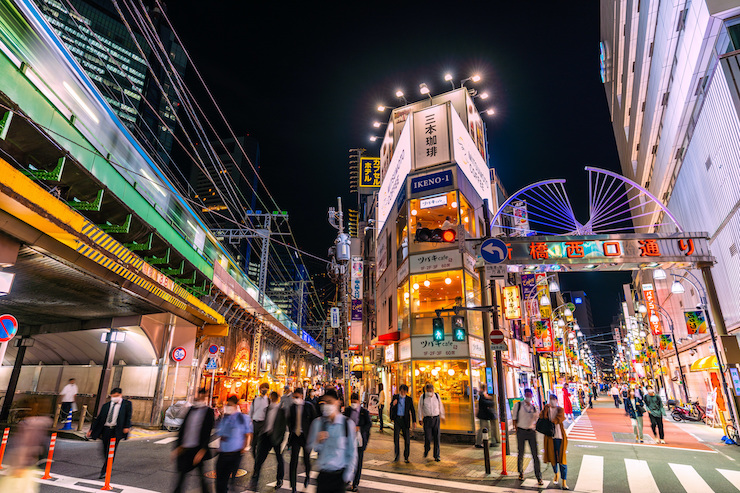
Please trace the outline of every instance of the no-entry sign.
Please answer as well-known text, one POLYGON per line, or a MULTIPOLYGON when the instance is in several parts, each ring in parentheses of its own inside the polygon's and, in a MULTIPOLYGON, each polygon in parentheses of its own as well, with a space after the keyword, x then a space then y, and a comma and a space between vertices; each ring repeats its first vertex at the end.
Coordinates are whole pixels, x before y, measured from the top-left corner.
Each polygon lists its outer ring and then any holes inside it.
POLYGON ((219 351, 219 347, 216 345, 213 345, 209 346, 209 353, 211 354, 215 354, 219 351))
POLYGON ((18 328, 18 323, 17 319, 13 316, 9 314, 0 315, 0 342, 5 342, 10 340, 16 335, 18 328))
POLYGON ((178 347, 172 350, 172 359, 178 363, 182 361, 186 358, 186 353, 187 355, 185 348, 182 347, 178 347))
POLYGON ((490 334, 491 350, 496 351, 504 351, 509 349, 504 341, 504 334, 502 331, 493 329, 490 334))

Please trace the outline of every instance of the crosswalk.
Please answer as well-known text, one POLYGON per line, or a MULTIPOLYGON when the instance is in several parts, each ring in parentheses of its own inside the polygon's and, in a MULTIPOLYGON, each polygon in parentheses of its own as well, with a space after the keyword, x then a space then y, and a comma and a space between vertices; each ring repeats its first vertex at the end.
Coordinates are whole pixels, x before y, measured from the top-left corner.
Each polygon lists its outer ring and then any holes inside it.
POLYGON ((583 414, 577 419, 575 423, 568 428, 567 435, 569 439, 590 440, 596 440, 596 436, 591 422, 587 414, 583 414))
MULTIPOLYGON (((697 464, 683 464, 645 461, 631 458, 616 459, 593 455, 584 455, 580 463, 570 465, 568 482, 572 491, 579 493, 614 493, 618 492, 641 493, 721 493, 740 492, 740 470, 731 470, 707 467, 702 468, 697 464)), ((363 470, 360 490, 366 493, 394 492, 399 493, 524 493, 536 491, 551 491, 560 490, 560 485, 552 482, 552 469, 543 467, 545 485, 539 486, 533 477, 531 466, 524 481, 518 481, 515 472, 510 472, 510 477, 499 480, 495 485, 484 484, 486 479, 499 479, 500 475, 496 474, 468 482, 440 479, 368 469, 368 463, 363 470)), ((298 491, 309 493, 316 493, 315 480, 306 488, 302 487, 305 474, 299 474, 298 491)), ((290 482, 286 479, 279 491, 290 491, 290 482)), ((266 486, 273 489, 276 484, 272 481, 266 486)), ((316 478, 318 472, 312 471, 311 477, 316 478)))

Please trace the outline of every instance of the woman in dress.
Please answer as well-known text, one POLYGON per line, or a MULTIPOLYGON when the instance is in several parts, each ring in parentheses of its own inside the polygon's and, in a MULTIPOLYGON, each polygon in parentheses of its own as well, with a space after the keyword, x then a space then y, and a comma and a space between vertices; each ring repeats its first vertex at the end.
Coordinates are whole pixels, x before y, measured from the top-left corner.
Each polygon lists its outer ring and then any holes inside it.
POLYGON ((565 417, 572 421, 574 419, 571 398, 568 387, 567 383, 563 385, 563 393, 564 401, 563 405, 565 417))
POLYGON ((553 481, 557 483, 560 475, 562 478, 561 488, 565 490, 569 490, 566 483, 567 473, 567 461, 566 456, 568 440, 564 426, 565 416, 564 409, 558 405, 558 399, 556 395, 550 394, 549 403, 540 414, 540 418, 547 419, 554 423, 555 427, 554 437, 550 437, 544 434, 544 449, 543 462, 551 464, 555 473, 553 481))

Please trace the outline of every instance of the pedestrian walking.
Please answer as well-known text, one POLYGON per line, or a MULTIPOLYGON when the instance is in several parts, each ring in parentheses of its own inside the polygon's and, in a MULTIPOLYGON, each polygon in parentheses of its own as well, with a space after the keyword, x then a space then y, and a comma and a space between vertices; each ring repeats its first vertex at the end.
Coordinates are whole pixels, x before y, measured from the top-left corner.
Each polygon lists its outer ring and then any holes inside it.
POLYGON ((208 394, 205 388, 201 388, 193 405, 188 412, 179 431, 174 452, 178 473, 178 477, 174 491, 176 493, 186 490, 184 486, 188 473, 196 468, 203 493, 210 490, 205 476, 204 463, 209 458, 209 443, 215 420, 214 410, 207 404, 208 394))
POLYGON ((63 422, 68 418, 70 410, 72 412, 77 411, 76 398, 79 391, 74 378, 70 378, 67 383, 60 392, 61 401, 62 399, 61 408, 61 418, 63 422))
POLYGON ((593 383, 591 387, 592 387, 593 400, 597 400, 598 396, 598 391, 599 389, 597 384, 595 383, 593 383))
POLYGON ((629 415, 635 436, 635 442, 643 443, 643 416, 645 412, 645 405, 643 401, 640 397, 636 397, 634 390, 630 388, 628 398, 624 401, 625 405, 625 409, 629 415))
POLYGON ((550 420, 555 426, 554 434, 552 438, 544 434, 544 449, 543 462, 551 464, 554 472, 554 477, 553 482, 557 483, 560 477, 562 480, 561 489, 569 490, 566 483, 567 475, 567 455, 568 438, 563 424, 565 420, 565 413, 563 408, 558 405, 558 397, 552 393, 549 398, 549 404, 544 408, 539 417, 550 420))
POLYGON ((252 448, 252 454, 255 461, 259 448, 259 443, 261 439, 267 410, 271 401, 267 395, 270 385, 264 382, 259 385, 259 395, 254 398, 249 413, 253 423, 254 431, 254 442, 252 448))
POLYGON ((101 468, 99 479, 103 479, 105 476, 110 442, 111 438, 115 438, 114 455, 113 460, 121 441, 127 439, 131 428, 132 406, 131 401, 122 398, 122 389, 117 387, 110 390, 110 400, 102 406, 101 411, 94 420, 87 434, 88 438, 96 439, 100 438, 102 442, 102 448, 103 464, 101 468))
POLYGON ((513 425, 516 433, 518 456, 517 463, 520 481, 524 480, 523 473, 523 464, 525 444, 528 443, 533 460, 535 474, 539 485, 543 485, 540 463, 538 453, 536 430, 536 425, 539 413, 533 401, 533 391, 528 388, 524 390, 524 401, 520 401, 515 404, 512 414, 513 425))
POLYGON ((379 428, 379 432, 383 432, 384 425, 383 418, 384 407, 386 398, 383 383, 378 383, 378 406, 379 428))
POLYGON ((419 423, 423 426, 425 438, 424 449, 424 459, 428 456, 432 443, 434 448, 433 453, 434 460, 438 462, 441 460, 440 455, 440 422, 445 420, 445 411, 439 394, 435 392, 433 384, 427 383, 425 387, 425 391, 422 395, 419 402, 419 423))
POLYGON ((317 479, 317 488, 316 493, 341 493, 345 491, 345 485, 353 479, 357 462, 356 430, 345 416, 339 412, 338 395, 335 389, 329 387, 322 396, 321 407, 322 417, 315 419, 311 426, 308 440, 309 448, 316 451, 318 455, 315 467, 319 472, 317 479))
POLYGON ((627 384, 623 384, 621 391, 621 399, 625 404, 625 415, 628 416, 629 414, 626 408, 626 403, 629 398, 629 388, 627 384))
POLYGON ((289 469, 290 484, 293 493, 297 491, 297 471, 300 451, 303 450, 303 460, 305 471, 304 489, 308 487, 310 477, 311 467, 310 455, 312 451, 308 447, 307 435, 313 420, 317 417, 316 410, 313 404, 310 400, 303 400, 301 396, 302 391, 298 388, 293 395, 293 403, 290 407, 287 416, 287 423, 289 431, 288 443, 290 447, 291 453, 289 469))
MULTIPOLYGON (((494 437, 493 423, 495 419, 494 406, 494 402, 491 397, 487 394, 485 384, 481 384, 479 394, 478 405, 478 409, 476 416, 479 420, 479 428, 476 437, 475 448, 483 448, 483 435, 482 431, 484 428, 488 430, 489 436, 494 437)), ((494 446, 494 440, 490 440, 490 446, 494 446)))
POLYGON ((239 406, 239 399, 235 394, 227 398, 223 411, 223 417, 218 424, 217 433, 220 439, 219 453, 216 465, 216 493, 228 493, 229 484, 233 482, 240 467, 242 457, 250 445, 254 430, 251 419, 248 415, 241 413, 239 406))
POLYGON ((656 394, 654 388, 648 385, 647 394, 644 398, 643 401, 648 412, 652 431, 655 437, 661 444, 665 444, 664 436, 663 417, 666 413, 660 396, 656 394))
POLYGON ((572 402, 568 384, 567 383, 563 385, 563 399, 564 397, 563 407, 566 418, 570 420, 574 420, 572 402))
POLYGON ((404 457, 405 463, 409 463, 410 445, 410 429, 416 427, 416 413, 412 398, 407 395, 408 391, 408 387, 405 383, 399 386, 399 394, 394 395, 391 403, 390 414, 393 420, 394 426, 394 443, 395 457, 394 462, 398 462, 400 450, 399 441, 401 433, 404 438, 404 457))
POLYGON ((255 461, 254 469, 250 484, 250 488, 256 491, 259 483, 259 478, 262 466, 269 455, 270 450, 274 450, 277 462, 276 481, 275 490, 282 488, 284 473, 284 463, 281 451, 281 446, 283 441, 286 428, 286 423, 285 414, 281 406, 279 395, 274 391, 270 393, 270 403, 267 410, 264 424, 259 442, 259 449, 255 461))
POLYGON ((609 392, 609 394, 613 397, 615 406, 617 408, 619 408, 620 403, 619 390, 616 385, 617 384, 613 384, 609 392))
POLYGON ((280 398, 280 406, 283 411, 287 413, 288 409, 292 403, 292 393, 289 385, 285 385, 283 390, 283 394, 280 398))
POLYGON ((345 417, 349 419, 355 425, 357 448, 357 465, 350 491, 357 492, 361 476, 364 454, 370 436, 371 422, 369 412, 366 408, 361 407, 360 398, 357 393, 353 393, 350 398, 351 402, 351 406, 345 410, 345 417))
POLYGON ((593 408, 593 402, 594 394, 593 389, 592 387, 588 387, 588 404, 589 408, 593 408))

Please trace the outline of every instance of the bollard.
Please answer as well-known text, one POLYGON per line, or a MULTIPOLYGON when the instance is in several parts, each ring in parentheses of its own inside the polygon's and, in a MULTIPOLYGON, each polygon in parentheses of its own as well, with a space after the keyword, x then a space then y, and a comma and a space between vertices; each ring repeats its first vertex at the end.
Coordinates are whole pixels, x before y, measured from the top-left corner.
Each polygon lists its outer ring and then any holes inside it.
POLYGON ((107 462, 105 478, 105 483, 101 490, 111 490, 110 481, 111 477, 112 467, 115 450, 116 439, 111 437, 110 442, 107 462))
POLYGON ((54 452, 56 439, 57 437, 57 433, 52 433, 51 438, 48 457, 45 469, 45 472, 41 479, 53 479, 50 475, 50 471, 54 452))
POLYGON ((491 474, 490 456, 489 445, 489 436, 487 428, 482 428, 482 440, 484 451, 484 456, 485 470, 487 475, 491 474))
POLYGON ((72 410, 70 409, 64 422, 64 424, 61 430, 72 430, 72 410))
POLYGON ((507 465, 506 460, 507 462, 506 447, 506 431, 505 427, 506 425, 503 421, 501 424, 501 441, 502 463, 502 475, 507 476, 507 465))
POLYGON ((61 404, 56 405, 55 415, 54 413, 53 423, 52 427, 55 428, 58 426, 59 419, 61 411, 61 404))
POLYGON ((2 437, 2 441, 0 443, 0 469, 2 469, 2 462, 7 443, 10 429, 9 427, 4 430, 2 437))
POLYGON ((83 428, 87 411, 87 405, 83 405, 80 413, 80 417, 77 430, 78 432, 83 430, 83 428))

